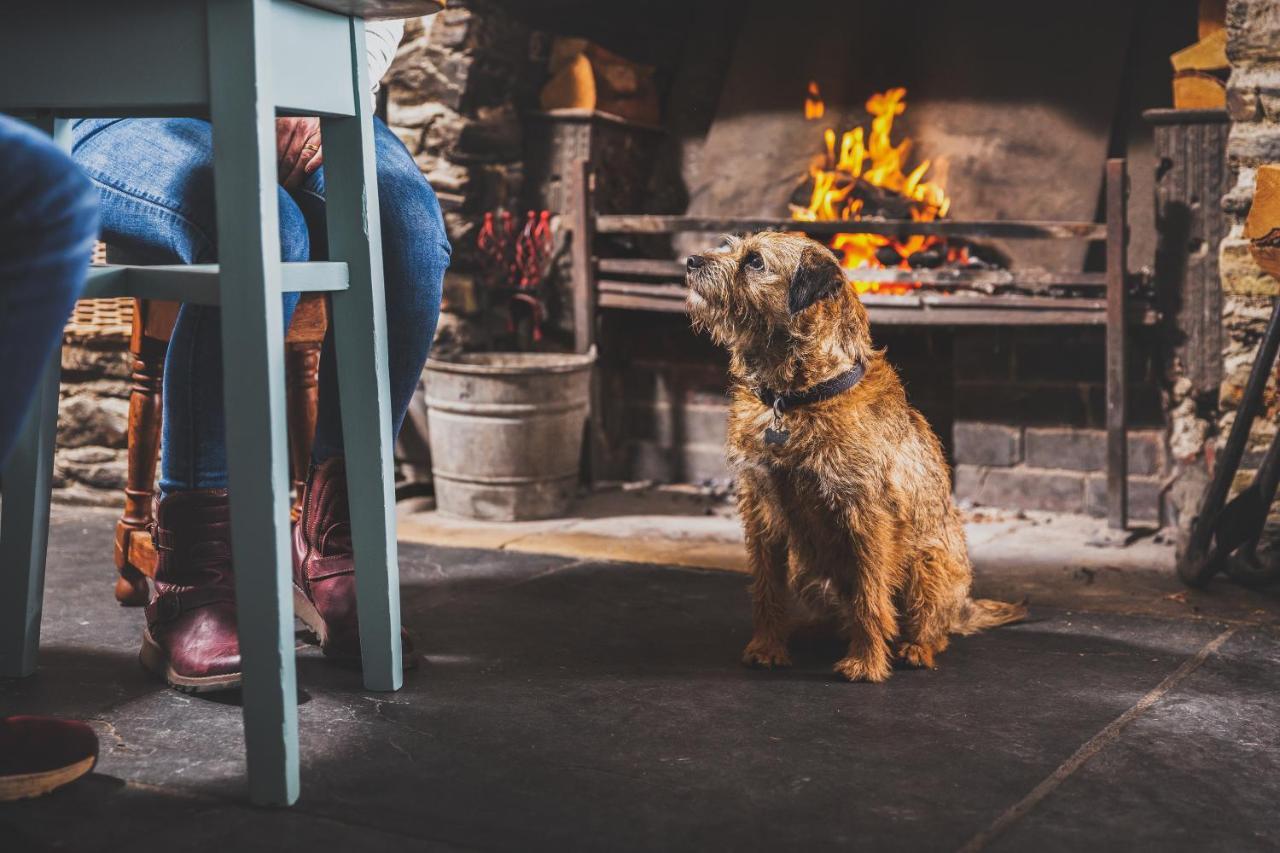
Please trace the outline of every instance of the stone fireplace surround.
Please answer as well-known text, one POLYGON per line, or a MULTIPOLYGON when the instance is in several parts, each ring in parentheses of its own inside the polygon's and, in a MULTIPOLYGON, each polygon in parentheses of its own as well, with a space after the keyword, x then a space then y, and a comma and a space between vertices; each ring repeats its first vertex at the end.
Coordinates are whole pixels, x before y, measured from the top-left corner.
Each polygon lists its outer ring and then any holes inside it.
MULTIPOLYGON (((500 319, 480 316, 476 294, 475 228, 484 211, 504 205, 518 210, 540 191, 526 182, 529 116, 534 110, 550 38, 557 34, 585 35, 626 56, 655 65, 665 96, 666 140, 644 179, 646 212, 682 212, 698 202, 699 187, 689 174, 714 153, 706 148, 749 4, 710 0, 694 4, 659 1, 645 10, 608 9, 574 0, 521 3, 495 0, 457 0, 430 22, 413 22, 383 89, 386 117, 440 193, 455 250, 438 347, 476 347, 500 319)), ((1101 513, 1101 349, 1099 336, 1082 331, 1052 338, 1030 330, 893 331, 882 336, 916 403, 934 421, 956 464, 957 493, 963 499, 1017 507, 1101 513)), ((1278 284, 1255 267, 1240 234, 1258 164, 1280 161, 1280 1, 1230 0, 1227 6, 1230 134, 1226 152, 1232 187, 1220 203, 1230 230, 1219 247, 1203 247, 1220 265, 1221 385, 1212 393, 1188 389, 1166 339, 1141 340, 1130 363, 1134 374, 1131 501, 1134 518, 1185 524, 1228 427, 1278 284)), ((626 400, 630 477, 698 481, 725 477, 720 451, 724 420, 723 356, 674 317, 607 317, 605 335, 629 366, 608 386, 626 400)), ((119 487, 120 466, 100 462, 123 441, 119 397, 108 385, 125 381, 116 370, 97 371, 92 363, 115 364, 108 354, 87 360, 70 354, 90 387, 106 402, 95 439, 70 435, 59 465, 69 499, 103 501, 101 494, 119 487), (76 476, 77 459, 94 466, 76 476)), ((1113 125, 1105 146, 1112 152, 1122 136, 1133 177, 1133 270, 1152 264, 1155 237, 1150 229, 1154 156, 1140 108, 1167 104, 1142 100, 1127 105, 1120 134, 1113 125)), ((1274 429, 1277 399, 1272 392, 1267 417, 1254 430, 1252 456, 1256 461, 1274 429)), ((1149 61, 1165 46, 1146 43, 1142 54, 1148 73, 1167 82, 1167 66, 1149 61)), ((1145 6, 1172 17, 1168 4, 1133 3, 1130 19, 1115 11, 1106 20, 1140 20, 1145 6)), ((850 84, 843 109, 854 108, 863 88, 850 84)), ((1185 30, 1194 32, 1194 4, 1187 1, 1185 30)), ((802 128, 797 99, 786 119, 802 128)), ((931 132, 910 127, 925 146, 931 132)))
MULTIPOLYGON (((814 27, 812 22, 837 19, 851 4, 813 1, 792 4, 707 2, 688 4, 657 3, 644 14, 566 0, 503 6, 530 27, 530 80, 536 80, 540 33, 584 35, 625 56, 655 65, 666 96, 666 140, 650 165, 646 192, 616 212, 779 215, 822 130, 805 123, 798 112, 806 78, 822 79, 830 123, 844 129, 861 118, 861 102, 874 89, 905 82, 912 92, 900 129, 916 137, 925 155, 948 155, 956 207, 967 218, 1093 218, 1097 212, 1103 159, 1127 155, 1133 182, 1130 269, 1150 267, 1154 253, 1154 150, 1141 110, 1168 102, 1167 54, 1195 36, 1195 3, 1179 3, 1186 20, 1170 16, 1168 5, 1085 3, 1086 9, 1046 14, 1003 0, 979 4, 986 13, 931 12, 873 0, 857 3, 859 22, 896 22, 905 35, 888 38, 876 26, 814 27), (1078 18, 1112 25, 1095 46, 1078 18), (1093 58, 1074 78, 1062 71, 1082 51, 1093 58), (1059 33, 1053 44, 1022 37, 1042 30, 1059 33)), ((964 500, 999 505, 1101 514, 1103 510, 1103 353, 1100 330, 884 329, 878 336, 906 380, 913 402, 931 419, 956 463, 957 494, 964 500)), ((640 315, 605 316, 602 340, 613 353, 605 387, 623 402, 627 477, 668 481, 723 480, 724 357, 676 318, 640 315)), ((1165 361, 1158 332, 1136 334, 1132 363, 1131 515, 1146 522, 1167 518, 1171 468, 1165 431, 1165 361)), ((1025 246, 1002 246, 1028 266, 1095 269, 1099 259, 1080 244, 1044 258, 1025 246)), ((525 161, 523 198, 544 198, 544 163, 525 161)), ((517 109, 530 133, 531 92, 517 109)))

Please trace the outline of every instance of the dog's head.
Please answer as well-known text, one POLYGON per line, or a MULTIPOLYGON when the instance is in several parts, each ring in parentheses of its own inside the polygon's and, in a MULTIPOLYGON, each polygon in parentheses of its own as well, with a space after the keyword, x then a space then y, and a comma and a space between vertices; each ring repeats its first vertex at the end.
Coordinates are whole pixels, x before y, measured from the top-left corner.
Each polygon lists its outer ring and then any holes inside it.
POLYGON ((867 317, 833 252, 818 242, 800 235, 762 231, 745 237, 728 239, 723 248, 688 257, 686 280, 688 287, 687 307, 695 327, 708 331, 716 342, 726 346, 735 360, 754 372, 781 358, 797 359, 835 350, 854 358, 866 357, 871 347, 867 317))

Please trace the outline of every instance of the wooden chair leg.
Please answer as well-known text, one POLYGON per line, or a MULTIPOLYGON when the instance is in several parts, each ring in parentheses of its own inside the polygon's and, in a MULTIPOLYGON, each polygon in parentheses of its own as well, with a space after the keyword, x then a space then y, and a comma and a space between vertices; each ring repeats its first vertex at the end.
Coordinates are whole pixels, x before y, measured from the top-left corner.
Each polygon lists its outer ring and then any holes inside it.
POLYGON ((207 4, 210 107, 215 157, 214 179, 219 247, 221 309, 238 321, 222 323, 225 411, 232 539, 242 672, 243 715, 251 802, 260 805, 291 805, 299 793, 298 727, 285 409, 283 319, 277 197, 274 95, 269 67, 271 5, 265 0, 232 0, 207 4))
POLYGON ((154 574, 154 565, 140 565, 143 551, 148 558, 154 554, 151 550, 136 547, 135 534, 146 534, 152 519, 152 505, 161 430, 163 372, 167 345, 165 341, 149 337, 145 333, 145 308, 139 300, 135 307, 134 330, 130 348, 134 359, 130 399, 128 441, 128 465, 124 510, 116 526, 114 558, 117 571, 115 597, 123 606, 145 606, 148 601, 147 575, 154 574))
MULTIPOLYGON (((393 441, 388 386, 388 345, 373 132, 366 64, 356 61, 352 80, 359 116, 322 118, 326 165, 327 224, 331 259, 348 263, 349 289, 331 295, 337 373, 356 570, 355 576, 364 684, 370 690, 398 691, 403 682, 397 542, 395 532, 393 480, 393 441)), ((363 22, 351 21, 353 55, 363 56, 363 22)))
POLYGON ((3 487, 3 510, 0 514, 0 616, 0 677, 24 677, 35 671, 39 639, 48 535, 61 360, 59 348, 51 357, 11 457, 0 476, 3 487))
POLYGON ((311 341, 286 344, 286 373, 289 443, 294 493, 292 513, 294 522, 299 518, 304 487, 310 463, 318 409, 318 377, 322 343, 311 341))

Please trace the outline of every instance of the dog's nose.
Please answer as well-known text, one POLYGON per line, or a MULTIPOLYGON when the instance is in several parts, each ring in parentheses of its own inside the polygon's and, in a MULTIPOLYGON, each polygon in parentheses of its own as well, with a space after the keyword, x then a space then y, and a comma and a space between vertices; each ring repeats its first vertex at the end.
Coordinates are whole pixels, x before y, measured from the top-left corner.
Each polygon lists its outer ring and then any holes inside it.
POLYGON ((697 254, 688 256, 686 263, 687 271, 692 272, 702 268, 706 263, 706 259, 702 256, 697 254))

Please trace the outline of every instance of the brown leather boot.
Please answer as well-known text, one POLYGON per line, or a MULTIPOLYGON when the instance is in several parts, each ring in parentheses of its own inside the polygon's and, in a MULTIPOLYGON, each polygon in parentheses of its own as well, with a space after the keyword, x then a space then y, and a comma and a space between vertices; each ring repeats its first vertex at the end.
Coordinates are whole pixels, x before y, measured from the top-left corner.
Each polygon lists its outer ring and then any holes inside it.
POLYGON ((203 692, 240 687, 241 669, 229 527, 229 505, 226 490, 199 490, 171 494, 157 501, 152 535, 157 555, 153 601, 145 608, 147 622, 140 657, 143 666, 183 692, 203 692))
MULTIPOLYGON (((300 518, 293 528, 293 571, 295 615, 314 632, 326 656, 340 663, 360 665, 360 648, 353 555, 344 458, 334 457, 312 467, 305 486, 300 518)), ((403 656, 406 668, 412 665, 412 642, 402 629, 403 656)))

